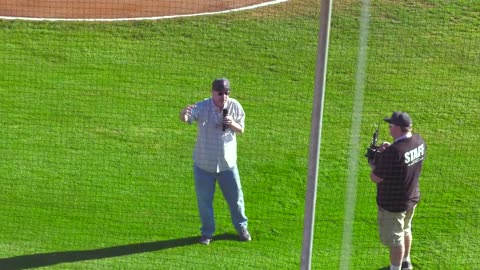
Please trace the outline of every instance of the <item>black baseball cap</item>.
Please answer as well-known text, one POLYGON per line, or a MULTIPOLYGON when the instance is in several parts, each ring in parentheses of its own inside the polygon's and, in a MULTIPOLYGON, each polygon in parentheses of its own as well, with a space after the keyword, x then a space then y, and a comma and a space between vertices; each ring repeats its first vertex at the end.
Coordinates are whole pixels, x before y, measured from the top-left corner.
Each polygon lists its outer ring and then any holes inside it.
POLYGON ((384 118, 384 122, 385 121, 391 124, 402 127, 409 127, 412 125, 412 121, 410 117, 407 112, 395 111, 397 112, 393 112, 392 116, 389 118, 384 118))
POLYGON ((212 90, 217 91, 230 91, 230 84, 228 80, 229 79, 223 78, 216 78, 212 83, 212 90))

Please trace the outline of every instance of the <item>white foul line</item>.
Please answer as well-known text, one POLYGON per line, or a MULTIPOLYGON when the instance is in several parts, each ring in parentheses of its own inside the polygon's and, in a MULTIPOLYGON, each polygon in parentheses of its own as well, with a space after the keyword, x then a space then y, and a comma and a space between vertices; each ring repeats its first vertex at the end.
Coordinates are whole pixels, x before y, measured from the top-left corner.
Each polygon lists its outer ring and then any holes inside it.
POLYGON ((272 5, 289 1, 287 0, 273 0, 275 1, 266 2, 249 6, 234 9, 226 10, 211 12, 198 13, 194 14, 172 15, 167 16, 145 17, 119 18, 107 18, 109 19, 101 18, 45 18, 23 17, 0 16, 0 19, 9 20, 15 20, 38 21, 81 21, 104 22, 129 21, 150 20, 157 20, 178 18, 187 17, 204 16, 211 15, 222 14, 241 11, 259 8, 265 6, 272 5))
POLYGON ((356 75, 356 83, 354 99, 354 105, 352 115, 352 124, 350 138, 350 147, 348 163, 348 170, 344 216, 344 220, 341 255, 340 269, 344 270, 348 270, 350 266, 352 249, 353 228, 354 224, 356 202, 357 186, 357 178, 360 137, 361 123, 363 107, 366 70, 368 44, 369 12, 369 8, 370 4, 369 0, 362 0, 362 8, 360 21, 359 42, 359 48, 356 75))

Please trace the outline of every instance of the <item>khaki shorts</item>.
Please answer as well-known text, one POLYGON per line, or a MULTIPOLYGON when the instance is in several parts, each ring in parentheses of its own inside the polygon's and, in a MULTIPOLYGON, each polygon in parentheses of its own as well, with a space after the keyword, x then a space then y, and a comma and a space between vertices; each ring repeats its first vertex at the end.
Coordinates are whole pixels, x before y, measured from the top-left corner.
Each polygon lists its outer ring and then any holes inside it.
POLYGON ((404 237, 411 234, 411 225, 412 219, 414 215, 415 207, 410 210, 402 212, 390 212, 378 207, 378 222, 380 239, 382 243, 386 246, 392 247, 396 246, 400 246, 404 245, 404 237))

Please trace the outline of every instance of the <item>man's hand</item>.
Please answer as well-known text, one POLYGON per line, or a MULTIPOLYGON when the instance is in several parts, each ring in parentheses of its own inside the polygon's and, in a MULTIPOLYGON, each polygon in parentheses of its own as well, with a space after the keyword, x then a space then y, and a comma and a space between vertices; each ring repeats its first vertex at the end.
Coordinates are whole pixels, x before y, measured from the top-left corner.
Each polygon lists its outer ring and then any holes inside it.
POLYGON ((378 149, 380 153, 381 153, 387 149, 391 144, 388 142, 383 142, 379 147, 379 149, 378 149))
POLYGON ((233 120, 232 116, 228 115, 226 116, 225 116, 223 120, 223 124, 229 127, 232 125, 233 121, 233 120))
POLYGON ((182 111, 180 113, 179 117, 182 122, 187 122, 189 118, 192 114, 193 109, 195 108, 195 105, 189 105, 182 109, 182 111))
POLYGON ((374 174, 373 169, 371 173, 370 172, 370 177, 372 181, 373 182, 378 184, 379 183, 383 181, 383 178, 381 178, 374 174))
POLYGON ((232 116, 228 115, 229 116, 225 116, 223 120, 223 124, 229 127, 235 132, 241 134, 245 131, 244 130, 242 126, 233 120, 232 116))

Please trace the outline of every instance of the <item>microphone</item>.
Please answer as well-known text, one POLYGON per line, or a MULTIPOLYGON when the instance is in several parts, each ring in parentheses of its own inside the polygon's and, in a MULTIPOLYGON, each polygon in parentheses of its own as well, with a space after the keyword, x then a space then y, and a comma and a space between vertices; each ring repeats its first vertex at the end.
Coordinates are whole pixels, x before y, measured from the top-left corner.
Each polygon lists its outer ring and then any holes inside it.
MULTIPOLYGON (((223 117, 225 118, 228 114, 228 109, 223 109, 223 117)), ((223 124, 223 131, 225 131, 227 127, 227 125, 225 124, 223 124)))

